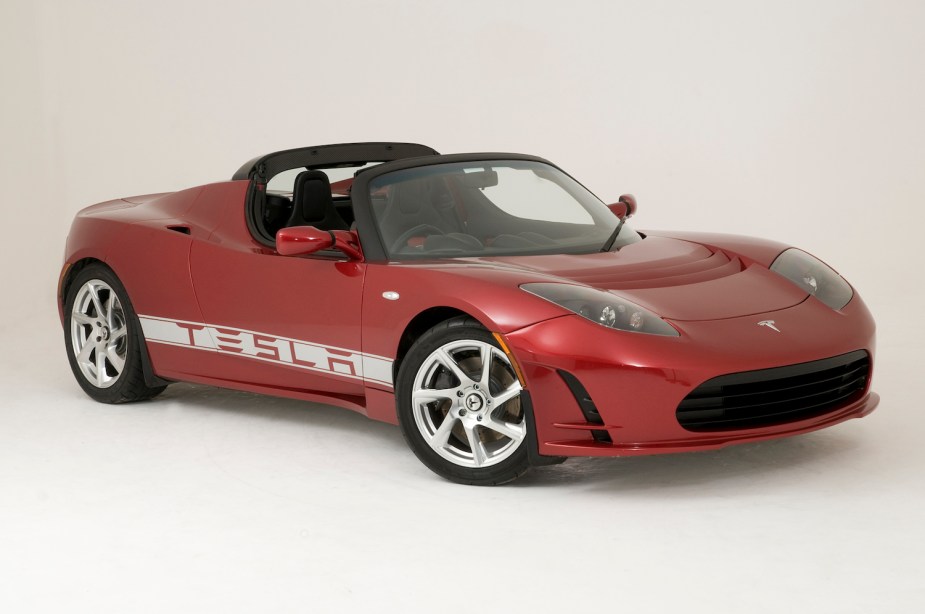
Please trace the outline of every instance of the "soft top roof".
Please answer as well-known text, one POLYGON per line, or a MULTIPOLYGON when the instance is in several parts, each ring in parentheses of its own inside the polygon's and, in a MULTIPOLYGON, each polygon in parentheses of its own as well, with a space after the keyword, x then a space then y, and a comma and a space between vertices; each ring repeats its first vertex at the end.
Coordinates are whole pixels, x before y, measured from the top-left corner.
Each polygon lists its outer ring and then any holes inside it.
POLYGON ((439 155, 437 151, 424 145, 408 143, 370 142, 364 143, 334 144, 293 149, 275 152, 256 157, 243 165, 233 176, 232 180, 246 180, 256 178, 264 182, 284 170, 301 167, 307 167, 316 169, 358 165, 368 162, 385 162, 407 158, 439 155))

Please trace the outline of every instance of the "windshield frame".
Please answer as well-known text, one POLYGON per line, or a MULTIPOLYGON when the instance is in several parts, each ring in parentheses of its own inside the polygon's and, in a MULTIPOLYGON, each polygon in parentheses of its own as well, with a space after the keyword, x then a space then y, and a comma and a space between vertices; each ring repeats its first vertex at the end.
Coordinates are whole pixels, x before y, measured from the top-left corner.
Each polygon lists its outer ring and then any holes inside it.
MULTIPOLYGON (((373 212, 369 191, 370 183, 380 176, 397 171, 416 168, 458 163, 496 162, 500 165, 507 161, 533 162, 547 165, 560 172, 586 191, 603 205, 607 206, 584 185, 557 165, 541 157, 523 154, 501 153, 469 153, 442 155, 403 159, 392 162, 387 162, 362 170, 355 176, 351 192, 358 232, 366 260, 383 262, 388 261, 402 262, 428 260, 449 260, 457 258, 467 258, 482 257, 477 254, 462 255, 433 253, 417 254, 391 254, 384 242, 381 230, 373 212)), ((575 254, 587 254, 601 251, 599 246, 595 249, 572 251, 540 251, 536 255, 575 254)), ((529 253, 487 253, 484 257, 526 256, 533 255, 529 253)), ((641 238, 629 225, 625 225, 620 237, 633 234, 641 238)), ((614 228, 620 219, 614 215, 614 228)))

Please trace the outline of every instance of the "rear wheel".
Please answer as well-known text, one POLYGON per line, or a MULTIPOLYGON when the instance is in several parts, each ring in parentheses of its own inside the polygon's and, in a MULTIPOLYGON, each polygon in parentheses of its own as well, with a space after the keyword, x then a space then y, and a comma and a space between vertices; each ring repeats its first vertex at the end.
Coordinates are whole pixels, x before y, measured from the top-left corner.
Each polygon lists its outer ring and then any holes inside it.
POLYGON ((481 485, 503 484, 518 477, 528 469, 528 439, 532 437, 521 398, 522 386, 508 358, 491 334, 471 318, 454 318, 438 325, 420 337, 409 351, 402 364, 398 378, 398 415, 403 434, 417 457, 434 472, 454 482, 481 485))
POLYGON ((69 286, 64 307, 65 319, 64 323, 65 343, 71 368, 79 384, 87 394, 97 401, 108 403, 132 402, 151 398, 164 390, 166 386, 149 387, 145 384, 139 345, 140 333, 138 320, 122 284, 111 270, 100 264, 93 264, 80 271, 69 286))

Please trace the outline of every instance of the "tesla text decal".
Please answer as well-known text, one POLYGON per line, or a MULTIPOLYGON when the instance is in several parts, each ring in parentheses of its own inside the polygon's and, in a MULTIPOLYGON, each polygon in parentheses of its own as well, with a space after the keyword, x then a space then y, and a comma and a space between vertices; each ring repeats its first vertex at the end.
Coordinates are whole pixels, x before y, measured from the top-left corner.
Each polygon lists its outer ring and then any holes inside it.
POLYGON ((262 333, 218 325, 166 319, 153 316, 139 315, 145 339, 151 342, 230 354, 248 358, 278 363, 293 367, 382 384, 392 385, 392 360, 385 357, 262 333))

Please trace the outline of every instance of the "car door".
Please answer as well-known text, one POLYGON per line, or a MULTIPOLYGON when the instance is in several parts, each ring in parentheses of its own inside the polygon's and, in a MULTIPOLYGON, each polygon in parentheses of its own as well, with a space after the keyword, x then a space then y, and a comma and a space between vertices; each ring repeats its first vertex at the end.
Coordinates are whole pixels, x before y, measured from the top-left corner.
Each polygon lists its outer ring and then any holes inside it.
POLYGON ((297 257, 282 256, 252 241, 242 220, 234 216, 204 241, 194 241, 190 254, 190 266, 193 283, 205 322, 189 329, 189 343, 208 346, 200 367, 201 375, 258 388, 275 388, 279 392, 313 393, 352 402, 363 395, 360 312, 365 264, 347 259, 339 253, 297 257))

